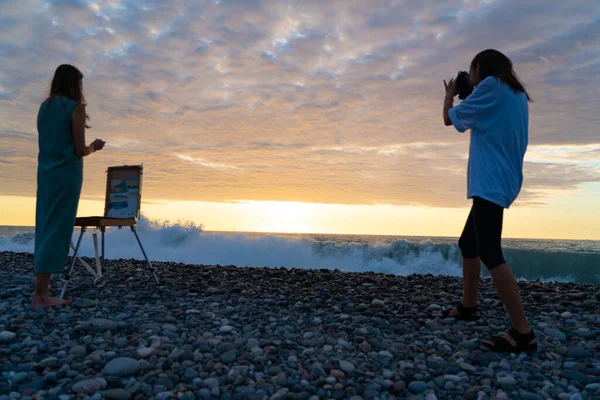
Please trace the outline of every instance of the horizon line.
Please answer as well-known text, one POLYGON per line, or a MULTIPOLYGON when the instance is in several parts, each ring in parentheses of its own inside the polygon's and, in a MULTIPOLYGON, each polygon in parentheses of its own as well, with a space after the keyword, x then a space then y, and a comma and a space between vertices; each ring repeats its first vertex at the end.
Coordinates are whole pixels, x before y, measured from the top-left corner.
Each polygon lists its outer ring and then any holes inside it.
MULTIPOLYGON (((202 229, 202 232, 211 233, 228 233, 251 234, 256 234, 275 235, 279 234, 296 235, 327 235, 350 236, 367 236, 392 237, 425 238, 458 239, 460 236, 437 236, 429 235, 425 236, 421 235, 401 234, 384 234, 362 233, 341 233, 329 232, 325 233, 303 232, 264 231, 247 231, 225 230, 208 230, 202 229)), ((561 241, 584 242, 600 242, 598 239, 580 239, 558 238, 525 237, 515 237, 507 236, 502 239, 521 240, 530 240, 561 241)), ((35 225, 0 225, 0 227, 9 228, 35 228, 35 225)))

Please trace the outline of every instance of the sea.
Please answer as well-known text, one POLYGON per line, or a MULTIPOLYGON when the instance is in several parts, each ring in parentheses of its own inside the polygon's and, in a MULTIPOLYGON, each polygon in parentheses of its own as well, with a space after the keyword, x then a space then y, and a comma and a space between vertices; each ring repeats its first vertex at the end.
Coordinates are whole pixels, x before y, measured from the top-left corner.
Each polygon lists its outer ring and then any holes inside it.
MULTIPOLYGON (((425 274, 461 276, 461 259, 456 238, 366 235, 222 232, 210 232, 193 223, 161 223, 142 218, 138 221, 138 232, 150 259, 154 261, 177 262, 193 264, 251 267, 323 269, 335 269, 351 272, 372 272, 399 275, 425 274)), ((573 282, 581 284, 600 284, 600 241, 525 239, 503 239, 504 254, 514 273, 520 280, 555 282, 573 282)), ((113 228, 106 232, 106 259, 144 259, 132 232, 126 228, 121 229, 113 228)), ((34 227, 0 226, 0 252, 7 251, 32 253, 34 248, 34 227)), ((83 237, 81 253, 85 256, 94 256, 92 235, 88 233, 83 237)), ((73 239, 75 243, 79 232, 75 230, 73 239)), ((487 277, 487 271, 483 268, 483 275, 487 277)))

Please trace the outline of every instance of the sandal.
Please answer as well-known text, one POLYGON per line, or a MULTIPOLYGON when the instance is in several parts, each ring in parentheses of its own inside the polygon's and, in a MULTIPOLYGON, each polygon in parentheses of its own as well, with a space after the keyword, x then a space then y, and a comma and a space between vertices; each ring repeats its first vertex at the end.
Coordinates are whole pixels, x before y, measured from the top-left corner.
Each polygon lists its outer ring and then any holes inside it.
POLYGON ((466 307, 461 304, 463 303, 458 303, 455 307, 458 312, 455 316, 451 316, 450 313, 453 309, 448 309, 444 311, 440 314, 440 318, 444 319, 449 318, 453 318, 457 320, 471 321, 475 321, 479 318, 478 311, 478 306, 470 307, 466 307))
POLYGON ((492 352, 509 353, 513 353, 518 354, 522 352, 533 352, 537 351, 538 347, 537 341, 533 342, 536 338, 533 328, 529 333, 523 334, 517 331, 512 327, 510 330, 501 336, 494 336, 489 340, 483 341, 483 344, 489 348, 492 352))

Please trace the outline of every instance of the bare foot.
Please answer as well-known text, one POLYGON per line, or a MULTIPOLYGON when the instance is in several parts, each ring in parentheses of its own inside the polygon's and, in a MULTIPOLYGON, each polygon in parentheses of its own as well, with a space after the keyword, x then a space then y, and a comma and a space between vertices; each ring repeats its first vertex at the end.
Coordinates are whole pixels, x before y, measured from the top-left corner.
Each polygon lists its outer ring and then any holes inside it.
POLYGON ((40 307, 44 308, 51 307, 58 307, 66 305, 72 303, 72 299, 65 300, 54 297, 46 296, 43 297, 39 296, 34 296, 31 306, 34 307, 40 307))

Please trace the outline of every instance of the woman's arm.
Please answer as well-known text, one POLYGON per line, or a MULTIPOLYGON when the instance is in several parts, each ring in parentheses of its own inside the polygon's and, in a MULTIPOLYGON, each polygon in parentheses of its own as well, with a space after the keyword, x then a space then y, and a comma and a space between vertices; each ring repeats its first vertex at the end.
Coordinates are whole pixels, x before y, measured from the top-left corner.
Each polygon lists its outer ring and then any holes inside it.
POLYGON ((447 84, 444 79, 445 94, 446 92, 444 103, 443 111, 443 115, 444 125, 449 126, 453 124, 449 115, 449 111, 453 106, 453 99, 457 94, 456 82, 455 79, 451 79, 447 84))
POLYGON ((497 110, 498 98, 498 83, 497 78, 492 77, 488 77, 477 86, 469 96, 458 105, 452 108, 452 101, 448 100, 449 94, 447 93, 444 105, 444 121, 446 125, 453 125, 460 132, 464 132, 468 129, 480 127, 488 121, 491 115, 497 110))
POLYGON ((82 104, 77 104, 73 110, 72 115, 72 130, 76 153, 80 157, 84 157, 92 153, 96 150, 94 143, 88 146, 85 145, 85 133, 86 117, 85 108, 82 104))
POLYGON ((449 116, 449 111, 453 106, 453 97, 446 95, 444 102, 443 111, 443 118, 445 126, 449 126, 453 124, 449 116))

